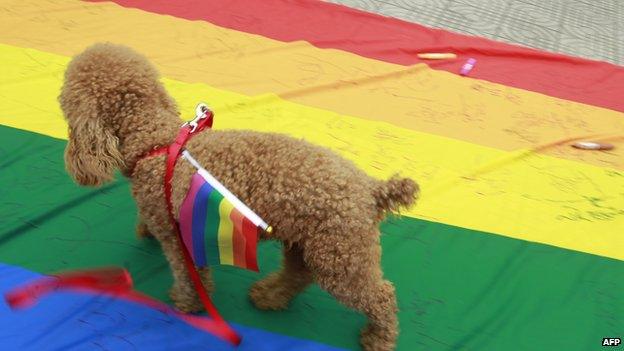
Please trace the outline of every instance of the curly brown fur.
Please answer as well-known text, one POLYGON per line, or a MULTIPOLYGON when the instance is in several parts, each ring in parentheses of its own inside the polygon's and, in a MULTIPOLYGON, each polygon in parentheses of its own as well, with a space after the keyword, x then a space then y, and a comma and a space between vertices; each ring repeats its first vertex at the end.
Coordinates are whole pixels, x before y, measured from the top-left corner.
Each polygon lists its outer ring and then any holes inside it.
MULTIPOLYGON (((279 239, 284 245, 283 269, 254 284, 249 296, 259 309, 284 309, 294 296, 314 281, 345 305, 366 314, 370 322, 362 333, 361 342, 366 350, 390 350, 394 348, 398 330, 396 298, 392 284, 384 279, 380 266, 379 223, 388 212, 412 205, 419 189, 413 180, 394 177, 385 182, 376 180, 327 149, 279 134, 248 131, 225 131, 209 130, 198 135, 188 143, 187 150, 228 188, 274 227, 273 234, 262 239, 279 239)), ((110 44, 96 44, 74 58, 68 67, 60 99, 62 108, 69 125, 70 138, 65 155, 68 172, 81 185, 97 185, 112 180, 114 170, 119 169, 130 179, 140 218, 137 233, 141 236, 152 234, 158 239, 171 266, 174 282, 170 295, 177 307, 185 311, 197 311, 201 305, 187 275, 177 239, 169 222, 163 191, 164 157, 140 158, 148 151, 173 141, 181 123, 176 105, 159 82, 157 72, 144 57, 127 48, 110 44)), ((186 162, 179 162, 175 169, 172 185, 174 210, 177 214, 195 169, 186 162)), ((209 269, 201 269, 202 276, 210 291, 212 287, 209 269)))

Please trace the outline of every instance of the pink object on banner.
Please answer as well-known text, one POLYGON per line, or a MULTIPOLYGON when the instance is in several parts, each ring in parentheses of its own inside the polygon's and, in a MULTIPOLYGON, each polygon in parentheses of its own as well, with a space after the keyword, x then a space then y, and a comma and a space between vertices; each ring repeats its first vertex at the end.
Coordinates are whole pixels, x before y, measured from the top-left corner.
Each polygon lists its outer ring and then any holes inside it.
POLYGON ((469 58, 465 64, 462 67, 460 71, 460 75, 464 76, 468 74, 474 67, 474 66, 476 63, 476 59, 472 58, 469 58))

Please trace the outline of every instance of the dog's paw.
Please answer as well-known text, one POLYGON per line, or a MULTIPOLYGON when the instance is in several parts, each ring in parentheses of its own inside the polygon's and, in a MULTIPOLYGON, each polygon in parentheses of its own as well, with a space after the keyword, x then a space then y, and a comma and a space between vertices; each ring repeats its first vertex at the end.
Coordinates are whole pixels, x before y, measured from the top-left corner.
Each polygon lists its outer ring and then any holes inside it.
POLYGON ((201 311, 203 308, 203 306, 197 295, 195 291, 187 289, 181 289, 174 286, 170 291, 169 294, 176 308, 180 311, 186 313, 193 313, 201 311))
POLYGON ((396 330, 383 330, 369 324, 361 331, 361 337, 360 342, 364 351, 391 351, 395 349, 396 343, 397 334, 398 334, 396 330))
POLYGON ((288 291, 285 287, 279 284, 278 276, 274 273, 264 279, 257 282, 253 285, 249 292, 249 296, 251 300, 258 309, 267 310, 281 310, 286 309, 292 297, 292 292, 288 291))

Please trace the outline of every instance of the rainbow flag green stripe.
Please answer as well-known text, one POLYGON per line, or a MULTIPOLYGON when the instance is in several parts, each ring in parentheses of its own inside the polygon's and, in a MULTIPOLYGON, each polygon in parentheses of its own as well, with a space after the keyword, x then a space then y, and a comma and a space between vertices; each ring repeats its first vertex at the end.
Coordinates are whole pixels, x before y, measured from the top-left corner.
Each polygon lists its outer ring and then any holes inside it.
POLYGON ((222 220, 221 214, 219 212, 220 203, 224 199, 222 195, 216 191, 208 184, 203 186, 210 187, 210 194, 208 197, 205 231, 205 239, 204 243, 207 256, 208 264, 213 265, 220 264, 220 260, 221 254, 219 248, 219 227, 222 220))

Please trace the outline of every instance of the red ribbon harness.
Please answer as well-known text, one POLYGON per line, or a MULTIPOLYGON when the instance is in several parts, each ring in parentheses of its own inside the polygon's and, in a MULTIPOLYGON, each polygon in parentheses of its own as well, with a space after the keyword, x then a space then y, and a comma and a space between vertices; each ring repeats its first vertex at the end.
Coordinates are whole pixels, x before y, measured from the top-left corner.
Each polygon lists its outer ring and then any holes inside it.
POLYGON ((130 275, 126 270, 119 268, 109 268, 94 270, 72 272, 46 277, 9 292, 5 296, 7 303, 13 308, 22 308, 32 304, 40 297, 48 293, 61 289, 94 292, 124 298, 131 301, 142 303, 166 313, 175 315, 190 324, 214 335, 235 345, 239 345, 241 341, 240 337, 223 319, 212 302, 202 282, 191 256, 183 242, 178 222, 175 217, 171 200, 172 189, 171 182, 175 166, 184 146, 192 137, 206 128, 211 129, 213 121, 213 113, 204 105, 199 105, 197 114, 194 120, 182 126, 174 142, 167 146, 156 149, 147 154, 144 158, 167 154, 164 182, 164 189, 167 207, 171 224, 175 230, 184 259, 187 270, 200 299, 211 319, 180 313, 166 305, 132 290, 132 281, 130 275))

